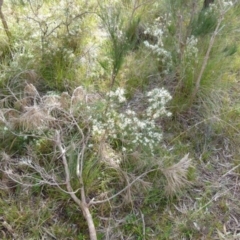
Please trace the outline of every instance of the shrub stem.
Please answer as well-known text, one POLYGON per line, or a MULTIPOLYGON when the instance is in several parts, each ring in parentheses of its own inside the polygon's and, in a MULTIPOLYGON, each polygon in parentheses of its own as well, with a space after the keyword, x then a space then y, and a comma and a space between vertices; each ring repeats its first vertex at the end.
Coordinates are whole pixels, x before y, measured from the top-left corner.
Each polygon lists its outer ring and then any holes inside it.
POLYGON ((217 25, 213 34, 211 37, 207 51, 204 58, 200 72, 196 81, 195 87, 191 96, 190 103, 191 106, 199 90, 201 81, 202 79, 203 74, 205 70, 209 59, 210 53, 212 49, 217 35, 218 35, 221 25, 222 22, 224 17, 224 13, 221 13, 220 17, 219 17, 217 25))

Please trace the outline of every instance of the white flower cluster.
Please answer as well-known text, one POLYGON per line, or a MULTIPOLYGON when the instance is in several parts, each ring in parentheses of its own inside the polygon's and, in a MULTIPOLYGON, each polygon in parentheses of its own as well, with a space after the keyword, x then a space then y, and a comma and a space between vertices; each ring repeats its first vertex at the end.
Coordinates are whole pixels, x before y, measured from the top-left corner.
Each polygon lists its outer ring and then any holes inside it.
POLYGON ((162 139, 162 134, 160 130, 159 126, 156 125, 155 120, 161 116, 169 116, 172 114, 167 111, 165 105, 171 98, 170 94, 166 90, 162 88, 160 89, 156 88, 151 91, 147 93, 147 95, 149 106, 146 110, 145 119, 140 119, 137 115, 135 111, 128 109, 118 114, 116 106, 127 100, 125 99, 124 93, 124 89, 119 88, 114 92, 112 91, 107 94, 111 98, 115 98, 115 105, 110 104, 110 107, 106 113, 99 118, 95 117, 92 120, 92 132, 93 136, 98 137, 104 137, 105 139, 118 140, 122 141, 122 151, 127 151, 131 152, 139 146, 144 147, 149 150, 152 155, 155 148, 153 147, 157 146, 162 139))
POLYGON ((218 13, 222 11, 228 10, 230 8, 234 5, 233 1, 229 0, 222 0, 218 1, 216 3, 212 3, 210 4, 208 9, 205 13, 205 15, 207 15, 211 14, 215 12, 217 13, 218 11, 218 13))
POLYGON ((108 112, 105 117, 105 118, 100 121, 96 119, 93 119, 93 123, 92 132, 94 136, 104 137, 108 139, 113 139, 122 141, 122 150, 126 151, 128 149, 129 152, 133 151, 134 148, 138 146, 144 146, 148 148, 153 153, 154 146, 159 143, 162 139, 162 135, 160 131, 155 124, 154 120, 147 119, 143 120, 137 117, 135 112, 130 113, 129 110, 128 113, 121 113, 119 114, 112 109, 112 112, 108 112))
POLYGON ((124 114, 119 114, 118 125, 121 134, 121 138, 125 140, 128 139, 127 146, 128 144, 131 148, 131 145, 136 146, 142 146, 147 147, 150 151, 152 154, 155 146, 162 140, 162 135, 159 128, 156 125, 153 119, 145 118, 147 119, 140 119, 137 117, 135 112, 129 112, 129 111, 124 114))
POLYGON ((111 100, 116 100, 117 103, 122 103, 126 101, 125 94, 125 93, 124 89, 120 88, 117 88, 116 91, 111 91, 108 93, 107 94, 107 95, 110 99, 111 102, 114 102, 111 100))
POLYGON ((193 58, 197 63, 198 59, 198 53, 199 51, 197 47, 198 41, 198 40, 195 36, 191 35, 193 36, 188 37, 186 43, 186 45, 185 54, 187 58, 192 60, 193 58))
POLYGON ((160 88, 155 88, 147 93, 148 101, 150 104, 146 111, 148 117, 152 119, 156 119, 160 117, 165 115, 167 116, 171 116, 171 113, 166 110, 166 103, 172 99, 172 98, 168 91, 163 88, 159 89, 160 88))
POLYGON ((160 22, 160 18, 157 18, 152 26, 147 28, 144 32, 144 34, 148 34, 152 36, 155 40, 154 44, 146 40, 145 42, 144 40, 144 45, 149 49, 150 49, 152 53, 156 55, 158 60, 165 68, 164 72, 163 73, 167 74, 172 66, 172 58, 171 53, 167 51, 164 47, 164 43, 163 42, 166 26, 160 22))
POLYGON ((223 7, 226 8, 233 6, 233 2, 228 0, 223 0, 223 7))

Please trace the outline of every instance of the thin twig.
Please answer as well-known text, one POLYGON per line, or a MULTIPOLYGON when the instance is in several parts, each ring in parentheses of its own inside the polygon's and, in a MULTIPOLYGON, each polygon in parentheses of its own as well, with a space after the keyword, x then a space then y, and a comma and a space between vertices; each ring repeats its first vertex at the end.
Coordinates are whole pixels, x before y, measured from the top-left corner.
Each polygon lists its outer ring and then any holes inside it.
POLYGON ((143 240, 147 239, 146 238, 146 229, 144 215, 141 211, 142 210, 140 210, 142 222, 143 234, 143 240))
POLYGON ((97 201, 93 201, 96 199, 94 197, 89 203, 89 205, 92 205, 99 204, 107 202, 116 197, 126 190, 130 188, 135 182, 144 176, 148 174, 157 170, 160 170, 160 168, 156 168, 158 169, 152 169, 146 172, 145 172, 139 176, 130 183, 125 187, 117 193, 106 199, 97 201))
POLYGON ((240 164, 238 164, 238 165, 234 167, 227 172, 223 175, 220 177, 223 178, 236 169, 240 167, 240 164))
POLYGON ((198 213, 212 203, 212 202, 217 200, 218 198, 223 196, 228 192, 235 187, 236 186, 229 188, 224 191, 221 193, 217 193, 205 204, 196 211, 195 210, 194 214, 198 213))

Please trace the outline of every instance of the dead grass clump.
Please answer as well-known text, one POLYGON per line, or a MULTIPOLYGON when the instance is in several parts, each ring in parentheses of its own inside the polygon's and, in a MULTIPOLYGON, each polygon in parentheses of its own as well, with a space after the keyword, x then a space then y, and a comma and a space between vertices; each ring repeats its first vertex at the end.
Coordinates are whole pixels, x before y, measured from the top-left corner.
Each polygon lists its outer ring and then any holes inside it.
POLYGON ((44 107, 45 108, 50 109, 55 108, 59 108, 61 107, 60 96, 56 95, 47 95, 49 96, 44 96, 42 99, 42 104, 44 107))
POLYGON ((119 166, 122 160, 122 156, 113 149, 110 145, 106 143, 102 143, 100 147, 99 148, 100 155, 101 157, 101 161, 103 162, 109 166, 115 168, 119 168, 119 166))
POLYGON ((24 130, 27 131, 34 131, 47 128, 51 122, 55 121, 55 118, 54 118, 48 114, 47 110, 38 106, 33 106, 31 107, 27 107, 25 108, 25 112, 22 114, 17 118, 12 119, 12 121, 14 125, 15 128, 19 128, 24 130))
POLYGON ((24 111, 24 108, 27 107, 31 106, 32 104, 31 99, 27 98, 29 97, 25 97, 15 102, 14 103, 14 108, 21 111, 24 111))
POLYGON ((9 109, 5 108, 7 109, 1 109, 0 112, 0 122, 4 123, 7 126, 9 126, 9 124, 13 118, 14 119, 17 118, 19 116, 19 112, 14 109, 9 109))
POLYGON ((6 123, 6 119, 2 110, 0 108, 0 123, 6 123))
POLYGON ((76 88, 73 92, 71 100, 71 104, 74 105, 78 104, 79 103, 85 103, 86 101, 87 92, 85 90, 82 86, 80 86, 76 88))
POLYGON ((101 98, 99 94, 94 93, 90 93, 85 90, 81 85, 74 90, 71 98, 71 102, 72 106, 75 106, 80 103, 88 104, 89 103, 94 103, 98 101, 101 98))
POLYGON ((60 99, 61 107, 64 109, 68 110, 70 106, 70 98, 71 98, 69 94, 67 92, 63 92, 61 95, 60 99))
POLYGON ((26 84, 25 88, 24 89, 24 96, 27 97, 32 97, 34 98, 39 97, 39 94, 37 90, 33 84, 26 84))
POLYGON ((165 190, 168 195, 172 195, 177 193, 178 192, 185 186, 190 184, 190 183, 187 179, 188 170, 191 165, 191 159, 189 158, 189 154, 186 154, 179 162, 165 169, 164 169, 163 173, 167 180, 167 184, 165 188, 165 190))

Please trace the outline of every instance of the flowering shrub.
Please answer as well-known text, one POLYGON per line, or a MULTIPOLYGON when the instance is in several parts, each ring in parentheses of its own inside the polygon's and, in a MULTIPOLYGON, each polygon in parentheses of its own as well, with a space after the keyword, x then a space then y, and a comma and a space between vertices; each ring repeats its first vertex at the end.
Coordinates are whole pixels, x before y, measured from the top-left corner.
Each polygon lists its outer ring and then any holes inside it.
POLYGON ((198 40, 195 36, 191 35, 193 36, 188 37, 186 42, 185 57, 190 60, 193 60, 197 62, 198 60, 198 53, 199 51, 197 47, 198 40))
POLYGON ((166 110, 166 103, 171 100, 171 96, 168 91, 163 88, 159 89, 160 88, 156 88, 147 93, 147 95, 149 104, 150 104, 146 111, 147 112, 147 116, 152 119, 156 119, 160 117, 165 115, 167 116, 171 116, 171 113, 166 110))
POLYGON ((160 18, 157 18, 154 23, 153 25, 147 27, 147 28, 144 32, 144 34, 149 35, 153 37, 153 42, 149 41, 148 40, 144 41, 144 45, 155 55, 156 55, 159 62, 162 66, 164 70, 163 71, 164 75, 168 73, 172 66, 172 58, 171 53, 167 50, 166 49, 164 45, 164 36, 165 38, 167 32, 166 28, 169 23, 164 24, 162 23, 160 18))
POLYGON ((160 89, 156 88, 148 92, 146 96, 147 98, 148 106, 142 114, 143 118, 140 118, 136 112, 128 108, 121 111, 121 105, 127 101, 124 95, 124 89, 119 88, 114 91, 110 91, 107 95, 109 98, 109 105, 106 112, 99 115, 94 115, 92 119, 92 126, 93 136, 97 137, 97 139, 104 139, 110 142, 120 141, 121 151, 126 152, 132 152, 139 148, 144 149, 154 155, 154 147, 158 146, 160 141, 162 140, 162 135, 160 127, 155 122, 157 119, 163 116, 169 116, 172 114, 166 110, 166 104, 171 98, 170 94, 164 89, 160 89))

